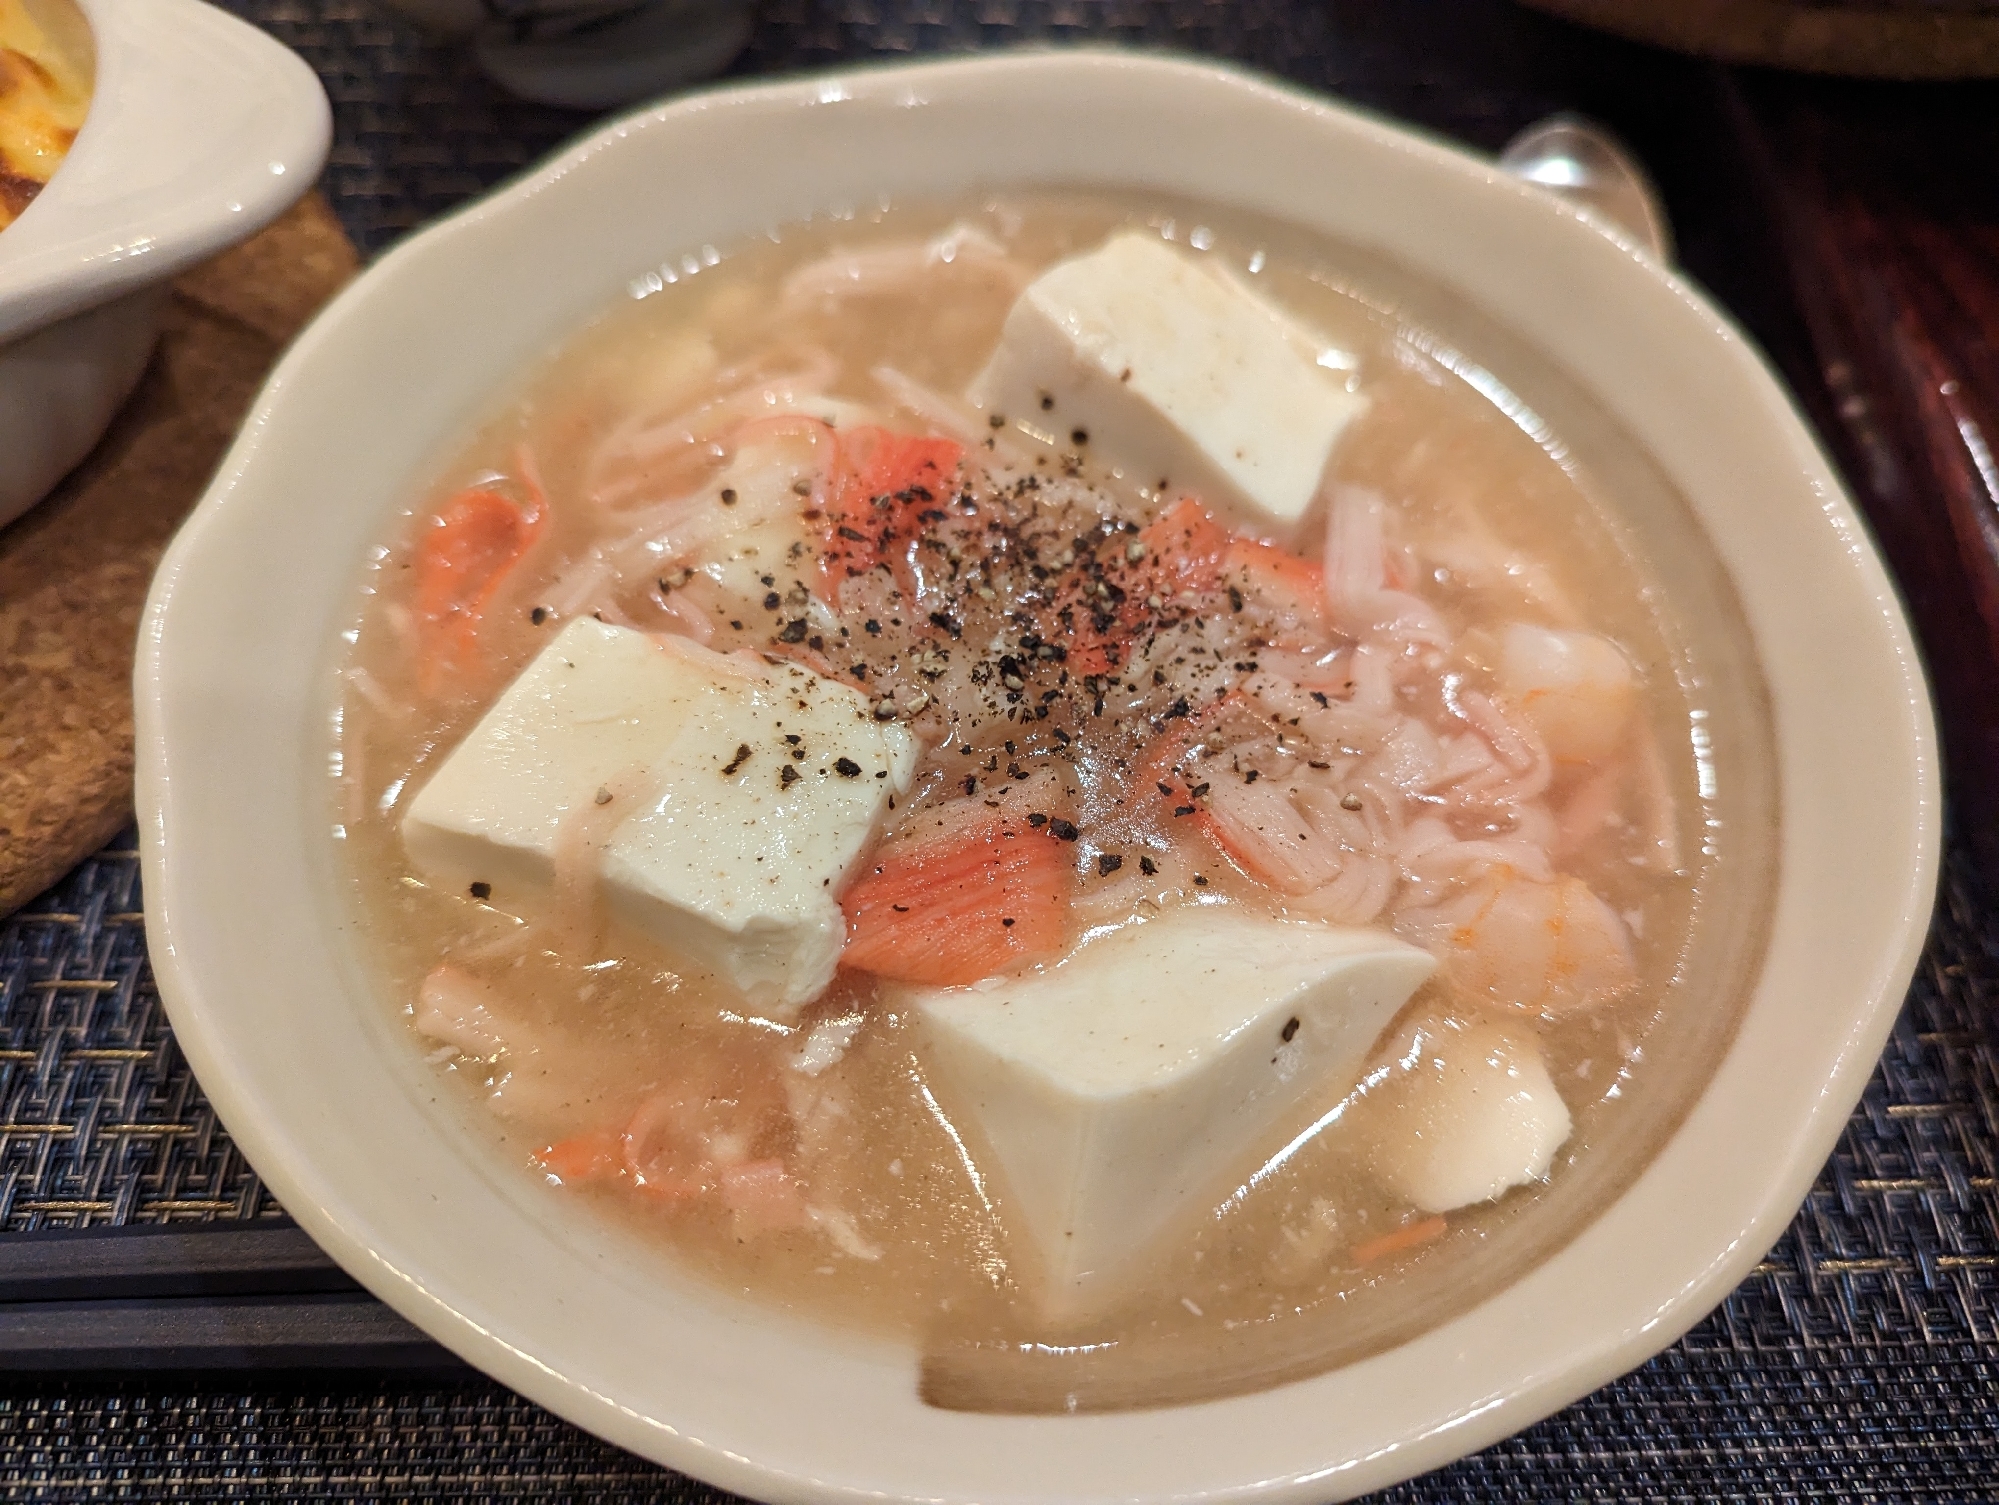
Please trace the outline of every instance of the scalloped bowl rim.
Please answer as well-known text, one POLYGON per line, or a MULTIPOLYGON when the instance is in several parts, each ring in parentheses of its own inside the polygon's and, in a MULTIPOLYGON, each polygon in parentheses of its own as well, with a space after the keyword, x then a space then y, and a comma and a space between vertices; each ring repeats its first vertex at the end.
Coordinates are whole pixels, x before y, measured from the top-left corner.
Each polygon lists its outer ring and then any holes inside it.
POLYGON ((1624 240, 1469 155, 1328 101, 1218 65, 1086 50, 913 64, 721 89, 629 115, 391 252, 339 297, 286 356, 152 587, 135 678, 147 937, 177 1037, 230 1131, 292 1215, 374 1294, 475 1365, 601 1437, 726 1488, 772 1500, 1317 1500, 1375 1489, 1491 1443, 1651 1357, 1718 1303, 1777 1239, 1830 1151, 1891 1027, 1927 930, 1939 858, 1939 780, 1928 691, 1896 594, 1835 474, 1757 353, 1702 295, 1624 240), (643 1284, 585 1231, 558 1229, 472 1152, 421 1139, 421 1087, 396 1064, 328 896, 324 772, 332 631, 351 614, 353 569, 403 486, 493 394, 464 363, 524 358, 612 300, 634 272, 632 220, 655 226, 662 254, 848 199, 998 178, 1155 184, 1333 226, 1348 212, 1503 320, 1532 316, 1538 339, 1633 426, 1693 502, 1735 578, 1772 691, 1782 789, 1781 868, 1768 954, 1735 1041, 1686 1121, 1636 1182, 1570 1244, 1492 1299, 1396 1348, 1331 1373, 1248 1395, 1164 1410, 1069 1417, 966 1416, 921 1407, 909 1355, 675 1283, 643 1284), (1642 374, 1588 320, 1591 302, 1618 308, 1616 340, 1649 354, 1642 374), (338 563, 264 580, 273 548, 338 563), (493 313, 477 328, 464 273, 476 267, 493 313), (403 380, 379 383, 380 363, 398 351, 403 380), (1836 828, 1820 812, 1868 799, 1836 828), (1448 243, 1473 214, 1477 247, 1448 243), (513 263, 542 261, 546 288, 513 263))

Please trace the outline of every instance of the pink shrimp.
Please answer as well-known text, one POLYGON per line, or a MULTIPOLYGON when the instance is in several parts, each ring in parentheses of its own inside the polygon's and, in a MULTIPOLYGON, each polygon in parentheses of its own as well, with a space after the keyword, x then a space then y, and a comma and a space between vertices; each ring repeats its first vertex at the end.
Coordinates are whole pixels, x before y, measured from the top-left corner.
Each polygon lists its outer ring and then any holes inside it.
POLYGON ((1404 911, 1396 929, 1438 953, 1460 986, 1503 1007, 1530 1012, 1565 1013, 1606 1002, 1636 985, 1637 971, 1629 937, 1617 915, 1580 880, 1569 876, 1541 883, 1501 866, 1472 888, 1434 907, 1404 911))
POLYGON ((1630 662, 1612 640, 1589 631, 1558 631, 1515 623, 1503 633, 1499 676, 1500 688, 1538 732, 1554 758, 1565 763, 1590 763, 1616 754, 1624 739, 1636 705, 1637 683, 1630 662))

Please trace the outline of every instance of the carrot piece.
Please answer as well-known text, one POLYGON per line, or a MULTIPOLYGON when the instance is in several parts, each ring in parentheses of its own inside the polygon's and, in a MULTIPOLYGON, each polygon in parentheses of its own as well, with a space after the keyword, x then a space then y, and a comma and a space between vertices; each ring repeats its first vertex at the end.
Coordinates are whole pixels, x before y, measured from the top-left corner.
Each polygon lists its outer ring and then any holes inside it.
POLYGON ((1356 1265, 1364 1265, 1433 1240, 1445 1232, 1448 1226, 1447 1219, 1442 1216, 1433 1216, 1404 1226, 1355 1246, 1350 1251, 1350 1258, 1356 1265))
POLYGON ((849 889, 842 902, 849 929, 842 966, 897 980, 941 986, 965 986, 1010 967, 1057 956, 1066 948, 1073 875, 1069 849, 1047 831, 995 819, 962 832, 897 849, 894 843, 878 852, 872 869, 849 889))
POLYGON ((964 448, 954 440, 908 435, 872 425, 849 430, 841 439, 838 477, 825 517, 827 541, 821 565, 829 592, 841 581, 887 564, 906 591, 915 588, 910 555, 926 524, 925 513, 934 513, 950 494, 964 448))
POLYGON ((491 488, 475 487, 460 493, 445 505, 419 540, 415 558, 416 578, 415 604, 420 630, 423 673, 433 681, 444 669, 461 665, 474 646, 482 612, 507 575, 539 537, 547 510, 538 488, 530 484, 531 500, 523 507, 491 488))
POLYGON ((532 1157, 538 1165, 564 1182, 608 1179, 616 1176, 623 1168, 622 1134, 614 1131, 591 1131, 572 1136, 535 1151, 532 1157))

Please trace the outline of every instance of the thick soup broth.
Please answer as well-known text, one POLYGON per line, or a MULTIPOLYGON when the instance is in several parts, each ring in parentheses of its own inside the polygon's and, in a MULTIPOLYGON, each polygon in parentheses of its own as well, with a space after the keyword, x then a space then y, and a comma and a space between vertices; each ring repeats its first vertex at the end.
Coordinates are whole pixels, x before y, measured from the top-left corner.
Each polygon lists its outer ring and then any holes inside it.
MULTIPOLYGON (((1657 479, 1573 390, 1506 336, 1373 259, 1280 225, 1188 205, 1052 192, 791 226, 662 267, 516 389, 399 519, 368 568, 337 709, 338 830, 387 1001, 515 1163, 579 1219, 613 1219, 727 1290, 916 1343, 930 1400, 967 1409, 1098 1409, 1238 1391, 1355 1358, 1479 1300, 1570 1236, 1643 1166, 1726 1038, 1761 927, 1760 893, 1716 913, 1715 885, 1768 860, 1754 668, 1726 660, 1732 601, 1657 479), (848 939, 832 981, 803 1003, 756 995, 630 920, 591 865, 619 820, 659 788, 639 767, 564 811, 544 877, 445 882, 405 847, 410 802, 557 634, 581 617, 852 686, 875 725, 906 730, 918 762, 838 890, 848 939), (1320 1080, 1234 1152, 1231 1170, 1086 1300, 1049 1297, 1048 1258, 961 1086, 940 1079, 920 1001, 940 988, 1026 975, 1195 906, 1379 933, 1438 959, 1351 1071, 1320 1080), (1106 463, 1099 438, 1050 398, 1017 413, 967 402, 1028 282, 1132 226, 1236 280, 1311 332, 1316 368, 1366 403, 1345 425, 1304 519, 1262 528, 1219 513, 1160 463, 1106 463), (1554 1150, 1481 1196, 1442 1191, 1424 1145, 1482 1133, 1438 1081, 1481 1071, 1526 1087, 1554 1150)), ((832 757, 794 740, 735 759, 776 801, 832 757)), ((1296 1017, 1268 1045, 1283 1074, 1296 1017)))

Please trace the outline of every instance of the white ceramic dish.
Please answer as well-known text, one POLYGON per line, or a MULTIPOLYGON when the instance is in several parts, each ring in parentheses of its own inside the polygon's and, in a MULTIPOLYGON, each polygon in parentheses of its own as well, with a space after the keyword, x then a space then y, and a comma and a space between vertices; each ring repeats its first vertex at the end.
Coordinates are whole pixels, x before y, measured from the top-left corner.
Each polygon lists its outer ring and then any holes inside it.
POLYGON ((166 279, 262 229, 310 187, 326 155, 331 119, 318 80, 301 60, 261 31, 197 0, 75 0, 95 43, 95 84, 89 113, 61 169, 16 222, 0 233, 0 526, 37 500, 89 450, 140 375, 153 343, 166 279))
POLYGON ((1822 455, 1758 356, 1699 294, 1630 246, 1485 163, 1336 106, 1217 68, 1104 52, 938 63, 714 92, 615 123, 519 183, 404 244, 345 292, 290 352, 153 586, 137 672, 139 787, 149 942, 179 1040, 236 1139, 298 1221, 374 1292, 473 1363, 611 1441, 731 1489, 775 1500, 1321 1500, 1381 1486, 1491 1442, 1641 1362, 1705 1314, 1776 1240, 1830 1149, 1891 1025, 1926 930, 1938 852, 1938 779, 1927 691, 1892 587, 1822 455), (1405 1344, 1336 1371, 1252 1395, 1169 1409, 1088 1417, 947 1414, 918 1404, 912 1353, 748 1306, 637 1258, 607 1231, 579 1225, 457 1122, 371 990, 336 884, 325 772, 333 669, 360 558, 444 442, 495 399, 495 386, 611 301, 646 269, 839 204, 1036 180, 1149 187, 1275 213, 1396 255, 1531 339, 1619 416, 1689 499, 1736 585, 1772 695, 1781 801, 1781 869, 1768 948, 1739 1030, 1706 1093, 1637 1181, 1555 1256, 1488 1301, 1405 1344))

